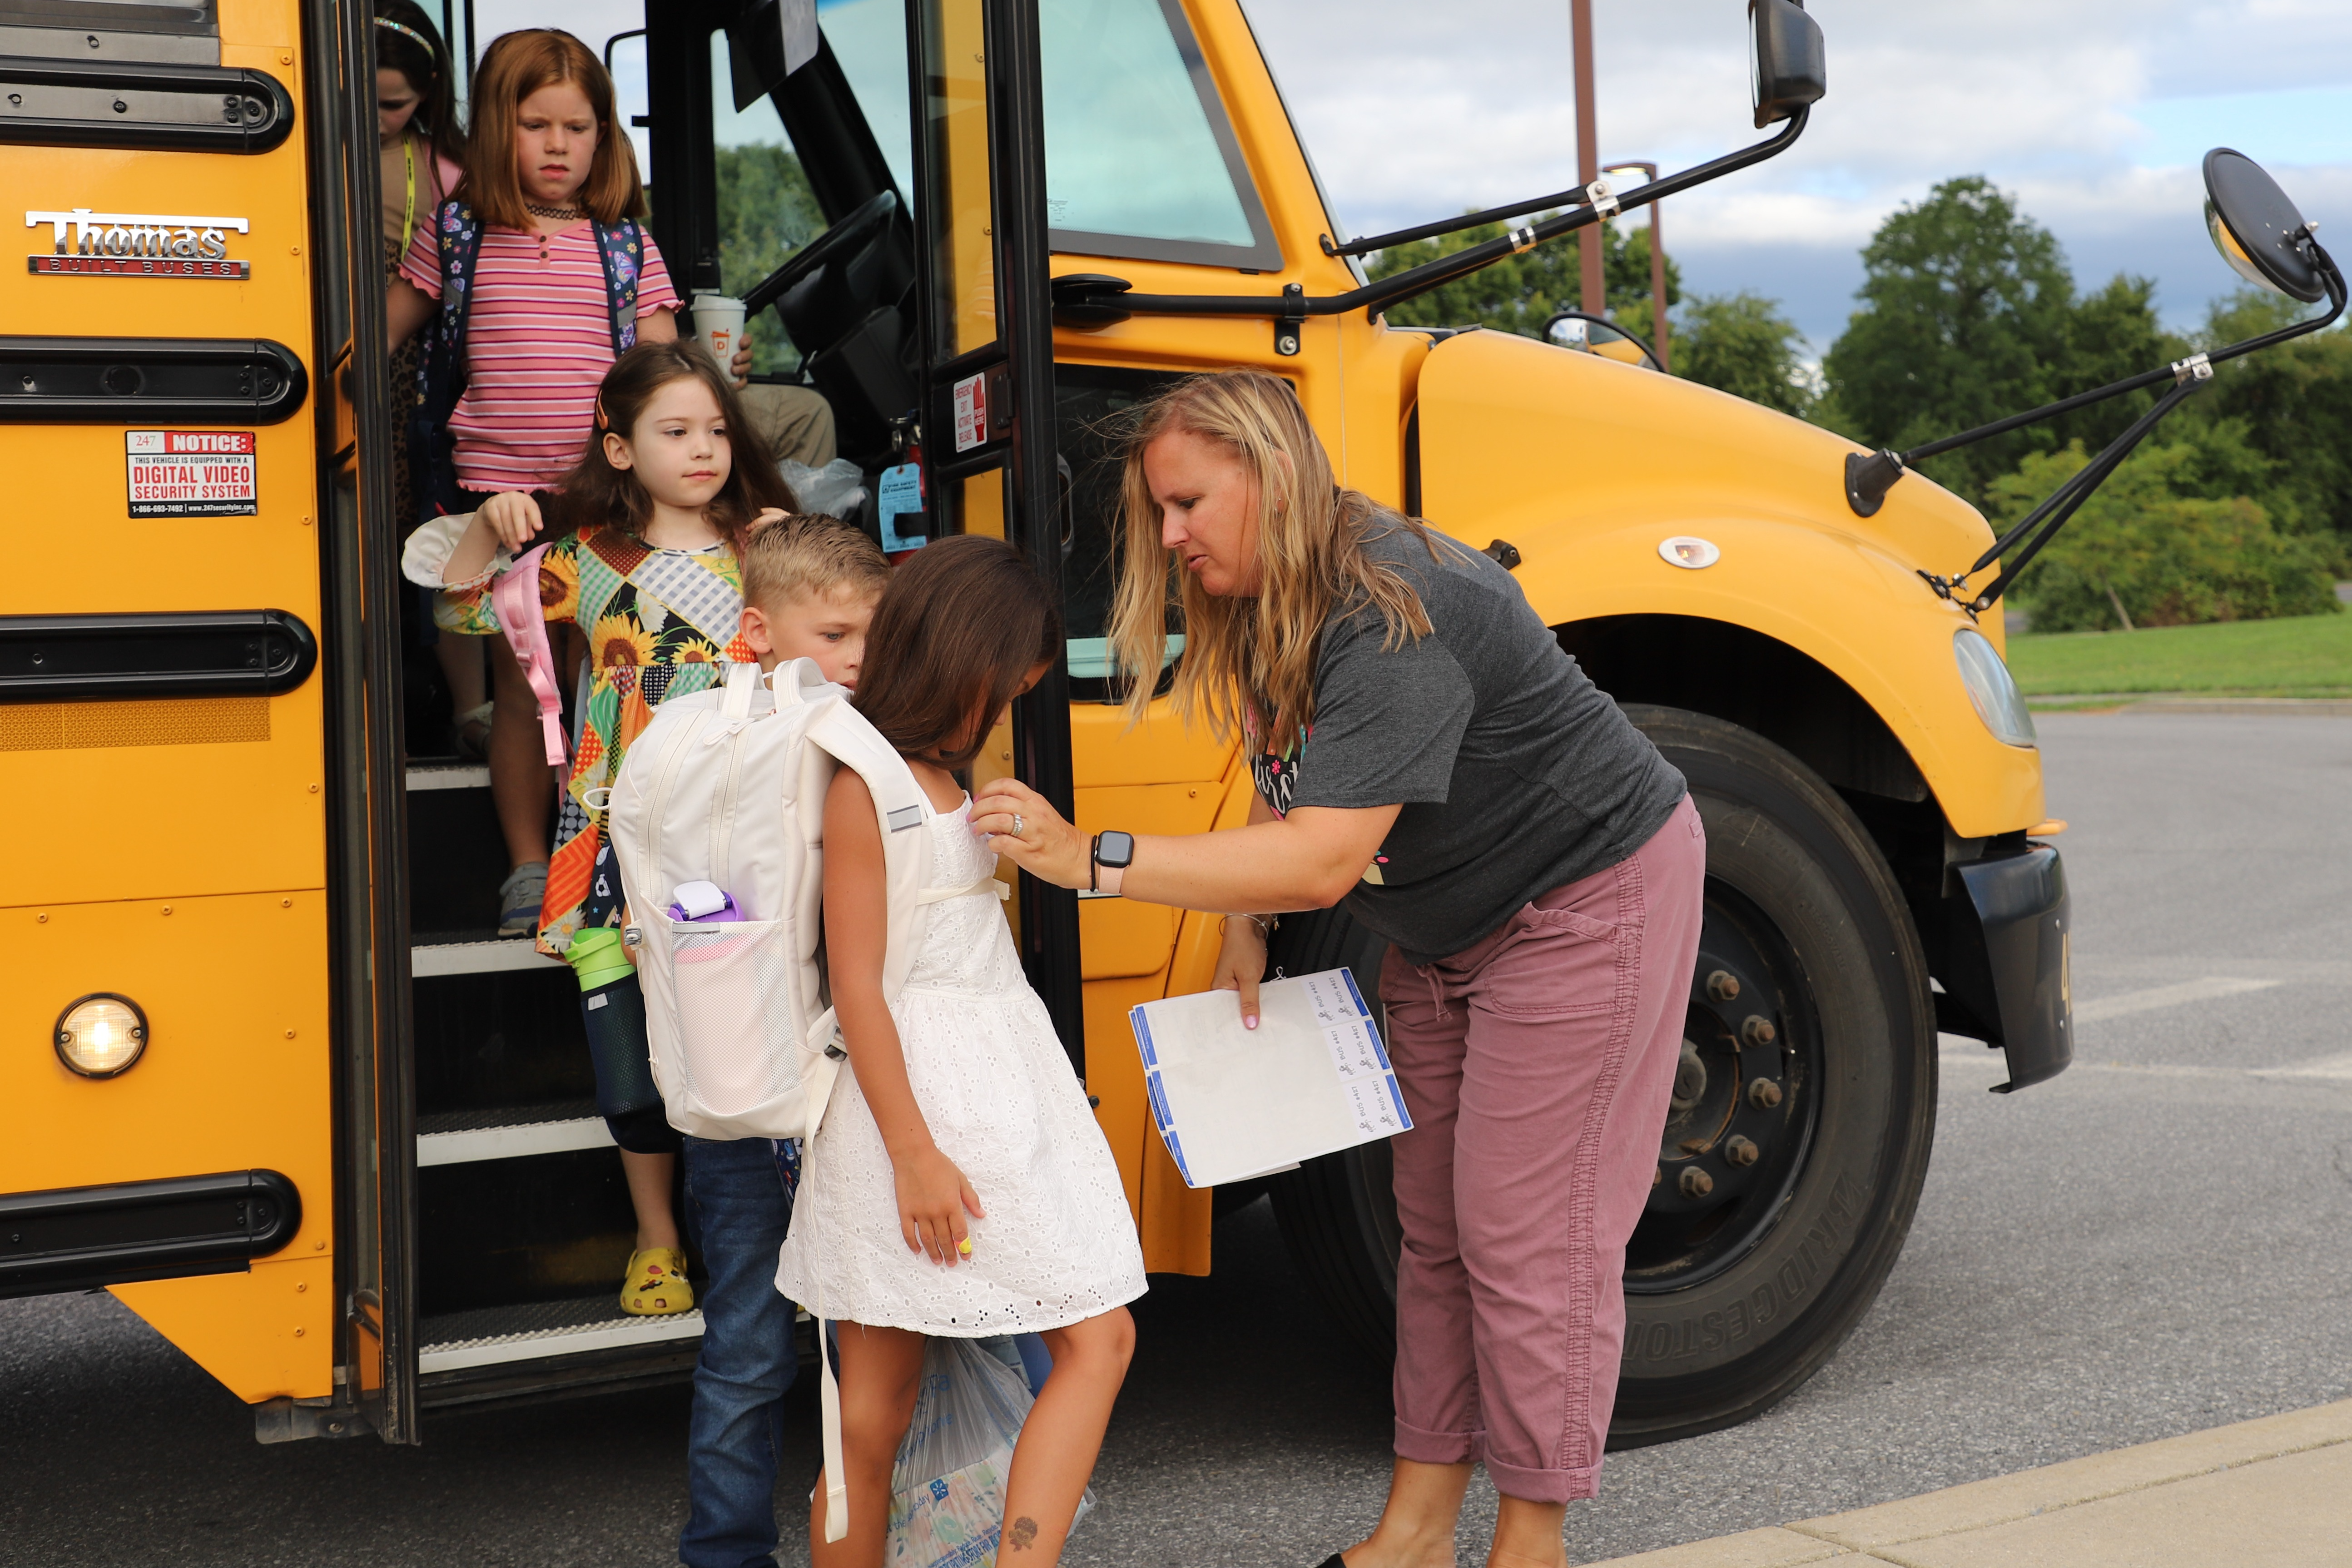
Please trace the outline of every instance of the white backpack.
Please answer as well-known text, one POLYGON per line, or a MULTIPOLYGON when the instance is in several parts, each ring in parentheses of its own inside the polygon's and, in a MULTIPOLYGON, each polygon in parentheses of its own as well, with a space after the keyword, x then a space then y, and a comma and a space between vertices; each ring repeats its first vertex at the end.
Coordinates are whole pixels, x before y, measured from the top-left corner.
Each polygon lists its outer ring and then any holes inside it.
MULTIPOLYGON (((967 887, 932 889, 928 802, 906 763, 808 659, 780 665, 770 681, 752 664, 730 664, 723 686, 664 701, 627 753, 609 796, 608 826, 629 907, 629 940, 644 994, 653 1073, 673 1127, 703 1139, 814 1137, 845 1055, 816 959, 821 931, 824 803, 836 767, 852 766, 866 779, 884 830, 887 924, 883 984, 886 1001, 898 994, 912 962, 920 907, 954 897, 1010 891, 991 877, 967 887), (677 922, 667 914, 681 883, 711 881, 730 894, 740 919, 725 922, 677 922)), ((821 1357, 827 1541, 843 1539, 847 1522, 837 1391, 830 1355, 821 1357)), ((827 1314, 822 1300, 807 1303, 823 1339, 827 1314)))
POLYGON ((780 665, 770 684, 752 664, 731 664, 722 686, 665 701, 630 749, 610 794, 608 826, 629 907, 629 940, 644 993, 653 1073, 671 1126, 705 1139, 813 1137, 843 1058, 817 959, 821 924, 823 805, 836 766, 852 766, 866 780, 884 828, 888 921, 883 985, 886 999, 896 997, 912 961, 918 910, 930 901, 1003 889, 992 878, 966 888, 931 889, 926 798, 908 765, 808 659, 780 665), (680 922, 667 913, 682 883, 710 881, 732 896, 739 920, 680 922))

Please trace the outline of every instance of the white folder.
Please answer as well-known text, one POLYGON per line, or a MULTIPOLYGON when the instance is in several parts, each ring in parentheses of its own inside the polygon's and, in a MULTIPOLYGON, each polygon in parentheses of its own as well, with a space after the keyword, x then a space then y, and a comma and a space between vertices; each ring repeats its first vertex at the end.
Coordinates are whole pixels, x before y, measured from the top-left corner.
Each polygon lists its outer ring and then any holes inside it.
POLYGON ((1260 1024, 1255 1031, 1243 1027, 1236 993, 1215 991, 1147 1002, 1130 1011, 1156 1125, 1188 1186, 1209 1187, 1287 1169, 1299 1163, 1410 1130, 1412 1124, 1369 1007, 1350 972, 1344 968, 1266 983, 1260 989, 1260 1024))

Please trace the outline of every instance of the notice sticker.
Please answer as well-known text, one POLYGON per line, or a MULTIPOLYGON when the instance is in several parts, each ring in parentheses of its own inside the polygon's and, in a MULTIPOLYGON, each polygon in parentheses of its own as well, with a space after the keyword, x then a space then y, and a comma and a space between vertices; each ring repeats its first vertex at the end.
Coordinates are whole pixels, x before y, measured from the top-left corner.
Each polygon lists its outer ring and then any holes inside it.
POLYGON ((962 378, 953 384, 954 450, 959 454, 983 445, 987 439, 988 416, 984 381, 985 372, 962 378))
POLYGON ((125 433, 129 516, 135 518, 244 516, 257 514, 257 488, 254 432, 132 430, 125 433))

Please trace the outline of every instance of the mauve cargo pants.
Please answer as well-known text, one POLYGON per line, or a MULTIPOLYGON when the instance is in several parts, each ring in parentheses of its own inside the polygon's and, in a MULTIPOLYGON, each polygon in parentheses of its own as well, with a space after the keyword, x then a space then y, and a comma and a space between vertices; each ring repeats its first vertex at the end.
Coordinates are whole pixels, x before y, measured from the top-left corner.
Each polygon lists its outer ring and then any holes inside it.
POLYGON ((1679 1052, 1702 915, 1706 837, 1688 797, 1647 844, 1614 867, 1543 895, 1472 948, 1421 967, 1391 952, 1381 976, 1391 1056, 1415 1127, 1393 1140, 1394 1188, 1402 1231, 1394 1390, 1396 1454, 1426 1463, 1483 1462, 1502 1494, 1556 1503, 1594 1496, 1616 1387, 1625 1319, 1621 1282, 1626 1245, 1649 1194, 1679 1052))

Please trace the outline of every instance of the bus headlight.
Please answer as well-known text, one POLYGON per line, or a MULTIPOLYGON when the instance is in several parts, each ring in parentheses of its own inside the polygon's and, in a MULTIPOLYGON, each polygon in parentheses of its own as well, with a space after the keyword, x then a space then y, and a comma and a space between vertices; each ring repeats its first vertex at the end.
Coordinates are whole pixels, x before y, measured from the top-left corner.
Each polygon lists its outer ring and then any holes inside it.
POLYGON ((87 1078, 112 1078, 127 1070, 140 1059, 147 1044, 148 1031, 144 1014, 131 999, 114 994, 96 994, 76 1000, 58 1017, 53 1037, 58 1058, 71 1070, 87 1078))
POLYGON ((2026 704, 2001 657, 1986 637, 1973 629, 1963 628, 1955 634, 1955 653, 1961 680, 1980 720, 1999 740, 2014 746, 2032 748, 2037 745, 2036 732, 2026 704))

